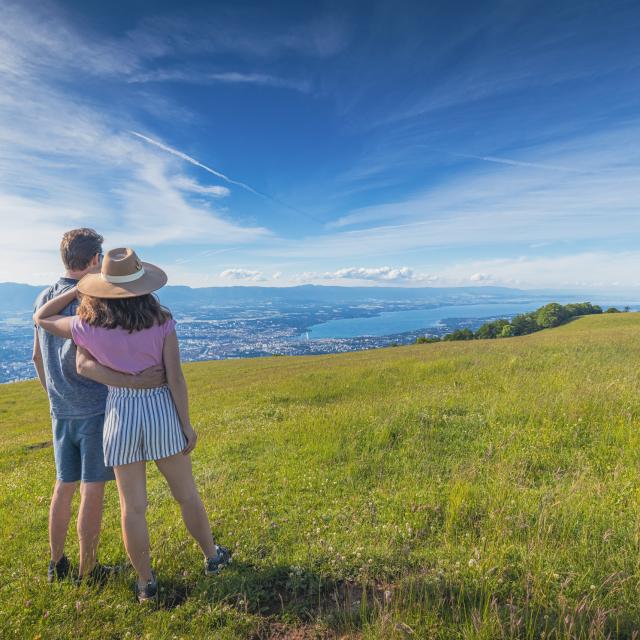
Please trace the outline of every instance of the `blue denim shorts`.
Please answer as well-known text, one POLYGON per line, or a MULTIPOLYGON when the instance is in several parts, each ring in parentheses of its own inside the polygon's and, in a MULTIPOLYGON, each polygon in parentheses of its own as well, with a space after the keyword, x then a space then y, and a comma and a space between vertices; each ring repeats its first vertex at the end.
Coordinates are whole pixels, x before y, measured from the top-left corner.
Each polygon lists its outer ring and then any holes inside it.
POLYGON ((114 479, 113 469, 104 465, 103 446, 103 434, 104 414, 85 418, 52 418, 53 442, 57 479, 63 482, 101 482, 114 479))

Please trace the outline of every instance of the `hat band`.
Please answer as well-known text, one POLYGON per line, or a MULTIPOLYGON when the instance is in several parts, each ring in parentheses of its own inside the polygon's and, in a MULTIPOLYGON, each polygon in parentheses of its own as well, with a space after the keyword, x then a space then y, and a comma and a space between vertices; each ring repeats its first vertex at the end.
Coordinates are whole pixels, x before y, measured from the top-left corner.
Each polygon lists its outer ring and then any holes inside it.
POLYGON ((141 268, 140 270, 132 274, 125 275, 121 276, 109 275, 101 272, 102 279, 110 283, 116 284, 132 282, 137 280, 142 277, 145 273, 144 268, 141 268))

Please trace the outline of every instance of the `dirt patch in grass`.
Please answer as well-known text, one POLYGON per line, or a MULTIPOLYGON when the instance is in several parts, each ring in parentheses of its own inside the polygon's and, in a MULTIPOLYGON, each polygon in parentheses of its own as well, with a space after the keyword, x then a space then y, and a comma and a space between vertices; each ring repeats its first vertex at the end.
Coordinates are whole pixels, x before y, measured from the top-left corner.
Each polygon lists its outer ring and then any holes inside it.
POLYGON ((264 630, 259 632, 252 640, 337 640, 335 632, 317 629, 309 626, 291 626, 284 623, 272 622, 264 630))
POLYGON ((45 441, 43 442, 35 443, 23 446, 25 451, 37 450, 50 447, 52 446, 52 442, 50 441, 45 441))

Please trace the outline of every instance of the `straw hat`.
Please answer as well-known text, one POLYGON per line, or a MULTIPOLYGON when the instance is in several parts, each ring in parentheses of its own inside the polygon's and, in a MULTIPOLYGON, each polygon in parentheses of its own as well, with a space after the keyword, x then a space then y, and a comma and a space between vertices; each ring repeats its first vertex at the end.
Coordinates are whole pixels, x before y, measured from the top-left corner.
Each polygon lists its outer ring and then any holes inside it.
POLYGON ((159 289, 167 283, 167 274, 155 265, 140 261, 135 251, 129 248, 116 248, 107 252, 103 259, 100 272, 85 275, 78 284, 78 289, 80 293, 99 298, 126 298, 144 295, 159 289))

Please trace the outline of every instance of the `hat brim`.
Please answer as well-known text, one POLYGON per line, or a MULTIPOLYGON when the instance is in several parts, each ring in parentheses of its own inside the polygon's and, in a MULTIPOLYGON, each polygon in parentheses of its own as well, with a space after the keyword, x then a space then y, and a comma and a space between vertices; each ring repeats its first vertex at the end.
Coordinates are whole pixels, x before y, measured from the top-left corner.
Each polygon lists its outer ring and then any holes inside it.
POLYGON ((85 275, 79 282, 77 286, 80 293, 94 297, 101 298, 126 298, 135 297, 151 293, 161 288, 166 284, 168 279, 166 273, 158 267, 150 263, 142 262, 142 266, 144 270, 143 276, 134 281, 126 283, 112 283, 103 279, 101 273, 89 274, 85 275))

